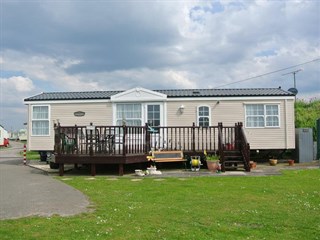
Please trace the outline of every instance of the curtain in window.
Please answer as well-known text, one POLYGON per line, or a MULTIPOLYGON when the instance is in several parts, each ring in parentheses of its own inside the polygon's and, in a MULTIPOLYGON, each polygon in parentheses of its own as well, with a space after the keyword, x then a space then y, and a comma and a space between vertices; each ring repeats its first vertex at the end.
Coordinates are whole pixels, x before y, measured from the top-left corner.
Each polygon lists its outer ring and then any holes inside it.
POLYGON ((246 127, 276 127, 280 126, 279 123, 279 106, 277 105, 252 104, 247 104, 249 105, 246 105, 246 127))
POLYGON ((32 135, 37 136, 45 135, 49 135, 49 107, 47 106, 33 106, 32 113, 32 135))
POLYGON ((198 108, 198 120, 199 126, 206 127, 208 127, 210 123, 209 122, 209 107, 206 106, 202 106, 198 108))
POLYGON ((32 118, 35 119, 48 119, 48 106, 33 106, 33 113, 32 118))
POLYGON ((32 135, 49 135, 49 121, 33 121, 32 124, 32 135))
POLYGON ((117 104, 117 113, 116 117, 117 117, 116 123, 117 125, 121 125, 125 124, 128 126, 141 126, 142 120, 141 108, 141 104, 117 104))

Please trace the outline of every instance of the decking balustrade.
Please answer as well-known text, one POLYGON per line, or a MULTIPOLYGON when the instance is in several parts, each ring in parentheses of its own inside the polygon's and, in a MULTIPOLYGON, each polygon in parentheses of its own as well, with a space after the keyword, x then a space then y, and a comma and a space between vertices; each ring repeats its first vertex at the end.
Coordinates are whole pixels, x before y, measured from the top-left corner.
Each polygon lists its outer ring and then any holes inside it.
POLYGON ((153 150, 164 150, 168 151, 175 150, 182 150, 185 155, 203 155, 205 150, 208 154, 217 153, 220 155, 222 164, 224 161, 224 151, 228 150, 244 148, 244 152, 240 152, 244 157, 248 157, 248 145, 241 143, 246 140, 243 136, 242 124, 238 123, 231 127, 224 127, 220 122, 218 126, 201 127, 193 125, 187 126, 151 127, 147 125, 143 126, 94 126, 92 123, 88 126, 67 126, 55 125, 55 162, 59 164, 61 176, 63 173, 64 164, 70 163, 75 164, 91 164, 91 174, 95 176, 95 164, 119 164, 119 174, 123 175, 123 164, 140 163, 147 162, 146 156, 153 150))

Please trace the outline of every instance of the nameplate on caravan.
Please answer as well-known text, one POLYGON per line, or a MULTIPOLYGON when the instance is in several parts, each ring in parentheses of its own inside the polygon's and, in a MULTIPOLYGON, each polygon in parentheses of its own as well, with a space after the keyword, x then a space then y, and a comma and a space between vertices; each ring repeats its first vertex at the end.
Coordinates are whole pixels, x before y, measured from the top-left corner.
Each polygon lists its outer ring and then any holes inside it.
POLYGON ((74 112, 74 116, 78 117, 82 117, 85 116, 85 112, 81 111, 76 111, 78 112, 74 112))

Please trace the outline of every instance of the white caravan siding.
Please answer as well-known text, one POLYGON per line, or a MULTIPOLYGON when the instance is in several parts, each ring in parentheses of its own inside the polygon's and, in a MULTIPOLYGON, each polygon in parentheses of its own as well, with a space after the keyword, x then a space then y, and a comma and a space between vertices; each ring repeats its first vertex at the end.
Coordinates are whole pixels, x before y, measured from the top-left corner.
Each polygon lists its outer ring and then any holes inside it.
POLYGON ((59 119, 61 126, 71 126, 73 125, 86 126, 90 124, 90 122, 97 126, 101 126, 112 125, 112 107, 111 103, 75 103, 71 104, 51 104, 51 120, 55 120, 59 119), (81 117, 74 116, 74 112, 78 111, 85 112, 85 115, 81 117))
POLYGON ((90 125, 90 122, 97 126, 102 125, 100 126, 112 125, 112 107, 111 103, 62 103, 60 104, 56 103, 54 104, 50 104, 50 136, 32 136, 32 131, 31 127, 32 123, 31 114, 33 104, 28 106, 28 113, 29 123, 28 130, 30 134, 28 134, 28 150, 53 150, 54 146, 54 123, 57 123, 58 120, 62 126, 72 126, 76 124, 79 126, 85 126, 90 125), (78 117, 74 116, 74 112, 78 111, 86 112, 84 117, 78 117))
MULTIPOLYGON (((167 99, 165 106, 165 117, 164 121, 169 126, 192 126, 193 122, 197 124, 197 110, 199 106, 208 106, 210 109, 210 125, 217 126, 220 121, 225 126, 233 126, 237 122, 243 122, 245 126, 245 104, 278 104, 280 112, 280 127, 272 128, 244 128, 249 143, 252 149, 291 149, 295 148, 294 109, 294 97, 246 97, 231 98, 225 97, 217 99, 207 98, 167 99), (182 104, 184 108, 183 114, 179 112, 179 108, 182 104)), ((28 106, 28 141, 28 150, 53 150, 54 142, 54 123, 60 122, 61 126, 71 126, 76 124, 80 126, 85 126, 90 124, 90 122, 97 126, 113 125, 113 110, 111 101, 104 102, 80 103, 39 103, 39 105, 50 105, 50 136, 32 136, 31 127, 32 124, 31 113, 32 104, 28 106), (86 112, 84 117, 75 117, 73 113, 78 111, 86 112)))
POLYGON ((270 98, 262 100, 260 99, 239 98, 234 100, 230 99, 220 100, 202 100, 176 101, 168 102, 167 106, 168 126, 192 126, 193 122, 197 124, 197 108, 200 106, 209 106, 210 110, 210 125, 217 126, 219 122, 222 122, 224 126, 233 126, 237 122, 242 122, 245 126, 245 104, 278 104, 280 113, 280 127, 270 128, 248 128, 244 127, 248 142, 250 143, 251 149, 295 149, 294 124, 294 99, 276 99, 270 98), (184 105, 184 110, 183 114, 179 113, 178 108, 182 105, 184 105))

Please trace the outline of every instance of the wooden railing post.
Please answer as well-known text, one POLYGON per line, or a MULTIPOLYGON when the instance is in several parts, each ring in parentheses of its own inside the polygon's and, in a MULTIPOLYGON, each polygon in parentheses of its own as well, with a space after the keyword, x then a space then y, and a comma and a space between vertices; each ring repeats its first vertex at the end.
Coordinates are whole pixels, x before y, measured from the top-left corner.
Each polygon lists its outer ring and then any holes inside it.
POLYGON ((54 124, 55 140, 54 150, 57 155, 61 155, 61 142, 60 123, 56 124, 54 124))
POLYGON ((145 123, 144 132, 145 130, 145 142, 144 146, 145 144, 144 151, 147 155, 150 149, 150 132, 148 130, 148 123, 145 123))
POLYGON ((195 140, 196 142, 195 137, 195 124, 193 121, 192 130, 192 151, 195 152, 195 140))
POLYGON ((219 122, 218 125, 218 152, 220 160, 221 168, 222 172, 226 171, 225 170, 225 165, 224 160, 225 162, 224 155, 224 151, 223 134, 223 126, 222 122, 219 122))
POLYGON ((75 125, 75 138, 74 136, 75 144, 75 148, 77 155, 79 150, 78 143, 78 128, 76 124, 75 125))
POLYGON ((127 152, 126 136, 127 134, 127 126, 125 124, 121 127, 123 127, 123 141, 122 139, 123 143, 123 156, 125 156, 127 152))
MULTIPOLYGON (((93 131, 94 130, 90 129, 90 139, 89 154, 91 156, 93 156, 93 131)), ((93 124, 94 123, 90 122, 90 126, 93 126, 93 124)))
POLYGON ((235 147, 234 145, 235 149, 239 150, 240 148, 240 144, 239 144, 241 140, 240 139, 240 132, 239 123, 235 123, 235 147))

